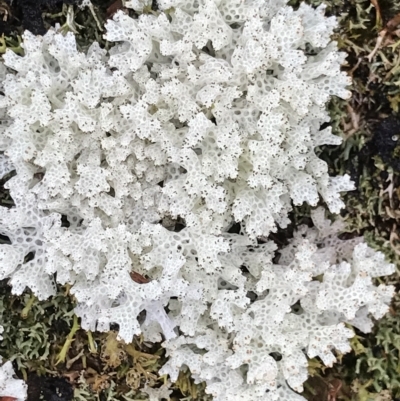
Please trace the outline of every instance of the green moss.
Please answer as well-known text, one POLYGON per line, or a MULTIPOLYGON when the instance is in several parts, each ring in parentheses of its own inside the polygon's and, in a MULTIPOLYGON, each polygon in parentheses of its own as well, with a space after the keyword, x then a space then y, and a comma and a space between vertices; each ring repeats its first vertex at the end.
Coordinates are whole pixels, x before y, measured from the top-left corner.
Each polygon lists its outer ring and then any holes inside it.
MULTIPOLYGON (((114 330, 107 333, 91 333, 80 329, 79 320, 73 313, 74 299, 68 293, 68 288, 60 288, 57 295, 44 302, 40 302, 28 292, 20 297, 12 295, 10 288, 4 280, 0 285, 0 318, 4 329, 0 343, 0 354, 7 360, 11 360, 18 375, 29 382, 31 376, 58 377, 65 377, 72 383, 74 390, 74 400, 97 401, 125 401, 149 399, 142 391, 145 385, 157 389, 167 381, 157 373, 166 361, 164 350, 160 344, 145 343, 139 336, 130 345, 117 341, 117 334, 114 330)), ((204 384, 194 384, 189 371, 181 373, 176 383, 170 385, 173 400, 207 400, 204 384)))

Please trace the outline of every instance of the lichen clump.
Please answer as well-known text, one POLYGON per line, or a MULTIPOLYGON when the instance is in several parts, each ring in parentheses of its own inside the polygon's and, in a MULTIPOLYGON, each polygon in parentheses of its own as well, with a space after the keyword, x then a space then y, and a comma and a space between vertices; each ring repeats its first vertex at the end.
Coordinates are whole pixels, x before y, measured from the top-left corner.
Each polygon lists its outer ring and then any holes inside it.
POLYGON ((276 244, 264 239, 279 226, 286 227, 292 204, 317 206, 321 196, 332 212, 338 213, 343 205, 339 193, 354 188, 348 175, 329 177, 327 165, 314 154, 317 146, 341 143, 339 138, 320 126, 329 121, 325 103, 333 96, 348 98, 349 78, 339 69, 345 57, 330 40, 336 19, 324 17, 324 7, 315 8, 302 4, 296 12, 282 1, 215 1, 191 2, 160 0, 156 12, 145 2, 133 1, 126 3, 140 15, 135 20, 119 10, 106 25, 105 39, 116 44, 107 52, 96 42, 85 52, 78 51, 74 34, 63 35, 52 29, 41 38, 25 32, 23 58, 8 50, 0 67, 3 94, 0 104, 4 125, 0 126, 0 176, 16 172, 6 183, 15 206, 0 208, 0 232, 10 243, 0 245, 0 278, 9 278, 15 295, 29 287, 40 300, 55 294, 55 282, 69 285, 78 302, 76 310, 84 329, 108 331, 112 323, 119 324, 119 338, 131 343, 133 336, 142 333, 146 341, 162 341, 170 360, 160 370, 176 381, 182 366, 188 366, 196 382, 205 381, 215 400, 303 399, 292 390, 301 391, 307 376, 307 357, 319 356, 328 367, 336 361, 333 349, 348 353, 353 332, 345 322, 366 331, 371 330, 371 315, 379 319, 386 311, 394 289, 390 286, 374 286, 371 278, 392 273, 395 268, 364 244, 337 240, 337 227, 329 225, 320 209, 314 212, 315 229, 301 228, 276 262, 276 244), (240 224, 239 233, 233 233, 232 226, 240 224), (136 319, 145 310, 145 320, 136 319))

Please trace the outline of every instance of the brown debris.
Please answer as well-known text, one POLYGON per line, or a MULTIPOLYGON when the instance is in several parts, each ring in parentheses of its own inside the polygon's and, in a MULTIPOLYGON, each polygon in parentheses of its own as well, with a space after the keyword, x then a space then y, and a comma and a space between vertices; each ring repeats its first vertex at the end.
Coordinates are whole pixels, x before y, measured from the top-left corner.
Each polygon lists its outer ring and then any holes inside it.
POLYGON ((133 270, 130 274, 132 280, 137 283, 142 284, 149 283, 150 281, 150 280, 138 273, 134 271, 133 270))
MULTIPOLYGON (((379 32, 377 40, 375 47, 372 51, 367 57, 368 61, 371 62, 373 58, 379 49, 387 45, 392 43, 392 37, 391 39, 392 33, 399 37, 399 32, 397 28, 400 23, 400 12, 392 18, 392 19, 388 21, 384 29, 379 32)), ((382 19, 380 13, 379 5, 377 0, 371 0, 371 3, 375 6, 377 14, 377 25, 380 25, 379 20, 381 23, 382 19)))
POLYGON ((388 30, 390 32, 394 31, 400 24, 400 13, 396 15, 386 24, 387 31, 388 30))
POLYGON ((117 0, 114 2, 107 8, 106 13, 106 18, 108 19, 112 18, 117 11, 122 10, 124 9, 123 5, 122 0, 117 0))
POLYGON ((370 0, 371 4, 375 7, 376 11, 376 23, 379 27, 382 23, 382 17, 380 7, 378 1, 379 0, 370 0))

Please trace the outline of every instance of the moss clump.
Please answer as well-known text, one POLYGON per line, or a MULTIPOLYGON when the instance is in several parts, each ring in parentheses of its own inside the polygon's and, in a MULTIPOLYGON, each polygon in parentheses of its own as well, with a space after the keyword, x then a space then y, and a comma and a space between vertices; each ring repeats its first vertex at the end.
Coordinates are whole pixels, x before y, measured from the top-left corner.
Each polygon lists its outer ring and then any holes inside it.
POLYGON ((126 344, 117 340, 117 331, 105 333, 91 333, 80 329, 79 320, 74 313, 75 302, 68 292, 68 288, 59 288, 58 294, 46 301, 39 302, 35 297, 28 293, 20 297, 12 295, 10 287, 3 280, 0 284, 0 318, 4 329, 0 343, 0 354, 7 360, 11 360, 18 375, 28 382, 28 401, 47 400, 67 401, 76 400, 94 401, 103 400, 113 401, 148 400, 148 395, 144 392, 146 387, 155 389, 165 386, 172 391, 171 400, 206 400, 210 398, 204 392, 205 388, 204 384, 194 384, 189 371, 181 372, 177 382, 173 384, 169 383, 166 377, 160 377, 158 372, 166 360, 163 349, 160 344, 145 343, 141 337, 135 338, 132 344, 126 344))

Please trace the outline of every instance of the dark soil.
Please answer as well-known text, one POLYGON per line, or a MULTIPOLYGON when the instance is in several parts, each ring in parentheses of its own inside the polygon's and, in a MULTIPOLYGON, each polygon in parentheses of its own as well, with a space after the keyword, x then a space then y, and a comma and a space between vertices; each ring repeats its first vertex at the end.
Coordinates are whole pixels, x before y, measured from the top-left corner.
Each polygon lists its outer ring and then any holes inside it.
POLYGON ((17 32, 22 29, 31 31, 34 35, 44 35, 47 31, 42 18, 42 12, 53 12, 61 7, 62 3, 69 4, 78 4, 79 0, 13 0, 15 1, 7 0, 3 1, 4 13, 3 11, 4 16, 2 20, 0 20, 0 34, 4 34, 8 36, 17 32))
POLYGON ((66 379, 57 377, 41 377, 33 375, 28 378, 28 396, 27 401, 36 401, 40 400, 49 401, 71 401, 73 398, 73 389, 70 383, 66 379))

